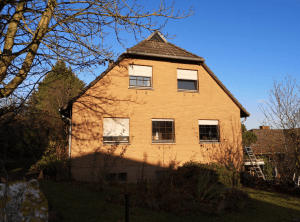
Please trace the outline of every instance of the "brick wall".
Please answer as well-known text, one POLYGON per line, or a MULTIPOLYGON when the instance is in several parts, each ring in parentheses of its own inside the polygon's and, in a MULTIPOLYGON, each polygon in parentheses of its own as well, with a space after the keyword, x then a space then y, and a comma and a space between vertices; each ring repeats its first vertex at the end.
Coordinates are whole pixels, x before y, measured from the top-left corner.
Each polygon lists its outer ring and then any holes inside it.
MULTIPOLYGON (((130 118, 130 145, 116 147, 115 154, 122 152, 122 147, 127 149, 123 159, 117 160, 116 167, 111 171, 127 172, 127 182, 135 182, 142 163, 147 166, 147 176, 151 178, 155 175, 154 171, 169 166, 170 161, 174 161, 180 165, 191 160, 205 162, 233 162, 237 165, 241 163, 242 156, 240 120, 240 110, 236 105, 211 77, 202 66, 158 61, 131 59, 125 59, 112 70, 73 104, 72 117, 73 124, 72 129, 72 170, 76 179, 90 179, 91 166, 94 162, 93 153, 98 149, 103 151, 111 146, 103 145, 102 137, 103 133, 102 117, 125 117, 130 118), (153 90, 128 89, 129 85, 128 64, 153 66, 153 90), (152 118, 160 118, 175 119, 175 144, 152 144, 152 118), (199 143, 199 130, 198 119, 219 120, 220 130, 220 143, 211 144, 199 143), (199 93, 177 92, 177 69, 189 69, 198 71, 199 93)), ((104 161, 99 159, 96 164, 104 161)))

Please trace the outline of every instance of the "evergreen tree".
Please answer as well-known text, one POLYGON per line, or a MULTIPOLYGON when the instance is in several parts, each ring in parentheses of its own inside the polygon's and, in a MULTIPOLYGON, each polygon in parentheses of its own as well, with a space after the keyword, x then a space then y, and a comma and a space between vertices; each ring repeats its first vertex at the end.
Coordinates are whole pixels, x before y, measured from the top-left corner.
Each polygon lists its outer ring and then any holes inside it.
POLYGON ((30 111, 35 122, 35 127, 44 132, 47 138, 48 147, 50 143, 54 146, 59 143, 62 148, 67 143, 68 123, 61 118, 61 114, 59 113, 59 109, 64 105, 72 98, 76 96, 84 87, 85 83, 81 80, 72 72, 71 68, 68 68, 64 62, 59 61, 47 75, 39 85, 36 92, 34 92, 30 100, 30 111))
POLYGON ((67 68, 65 62, 57 62, 51 71, 46 76, 43 81, 39 84, 38 89, 36 93, 34 93, 33 97, 35 101, 35 108, 41 112, 45 112, 52 117, 60 117, 58 110, 64 105, 72 98, 76 96, 84 87, 85 83, 81 80, 72 72, 71 67, 67 68))
POLYGON ((247 131, 247 129, 245 125, 243 124, 241 125, 242 131, 242 141, 244 146, 248 146, 252 143, 255 143, 257 141, 257 137, 255 133, 250 131, 247 131))

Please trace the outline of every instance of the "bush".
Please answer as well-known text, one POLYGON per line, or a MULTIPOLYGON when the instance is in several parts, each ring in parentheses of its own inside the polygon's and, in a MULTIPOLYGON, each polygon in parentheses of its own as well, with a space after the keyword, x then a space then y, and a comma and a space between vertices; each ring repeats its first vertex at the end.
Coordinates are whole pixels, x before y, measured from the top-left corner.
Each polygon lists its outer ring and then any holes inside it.
POLYGON ((262 160, 263 158, 265 164, 264 167, 263 172, 266 180, 269 181, 273 179, 273 176, 272 171, 273 171, 271 163, 270 163, 268 158, 266 157, 262 157, 262 160))
POLYGON ((72 176, 69 169, 70 169, 70 161, 68 157, 65 156, 67 155, 62 155, 61 152, 57 152, 57 148, 53 147, 48 147, 41 159, 37 161, 37 163, 31 166, 30 171, 33 172, 39 172, 42 170, 45 175, 54 176, 56 176, 56 178, 68 178, 72 177, 72 176))
POLYGON ((225 206, 228 211, 237 211, 237 212, 243 209, 250 198, 248 194, 244 191, 237 189, 227 189, 225 194, 226 198, 226 202, 225 206))
POLYGON ((200 163, 191 161, 184 164, 183 163, 183 167, 190 167, 192 166, 203 169, 212 170, 217 176, 217 178, 218 182, 222 183, 226 188, 241 188, 240 177, 238 172, 232 169, 229 169, 222 165, 217 163, 205 164, 200 163))

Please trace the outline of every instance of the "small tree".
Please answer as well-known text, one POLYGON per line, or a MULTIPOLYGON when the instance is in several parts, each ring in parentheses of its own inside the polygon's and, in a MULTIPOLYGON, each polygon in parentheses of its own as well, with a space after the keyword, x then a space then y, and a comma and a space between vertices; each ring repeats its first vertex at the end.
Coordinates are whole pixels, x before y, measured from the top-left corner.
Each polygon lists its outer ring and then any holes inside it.
POLYGON ((273 128, 282 129, 284 130, 285 143, 287 149, 286 154, 286 158, 291 165, 297 170, 298 175, 300 175, 300 86, 298 81, 290 75, 285 77, 284 81, 280 82, 274 80, 273 87, 269 90, 268 95, 268 100, 261 104, 260 108, 263 113, 265 117, 264 124, 272 126, 273 128))
POLYGON ((248 146, 252 143, 255 143, 257 141, 257 137, 255 133, 250 131, 247 131, 247 129, 245 125, 243 123, 241 127, 242 129, 242 140, 243 146, 248 146))

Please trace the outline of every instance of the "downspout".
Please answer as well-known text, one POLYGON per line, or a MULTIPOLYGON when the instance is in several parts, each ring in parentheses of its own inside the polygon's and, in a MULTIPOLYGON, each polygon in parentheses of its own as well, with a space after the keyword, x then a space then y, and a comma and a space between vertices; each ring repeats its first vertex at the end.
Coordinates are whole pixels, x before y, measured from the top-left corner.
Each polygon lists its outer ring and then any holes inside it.
POLYGON ((70 111, 69 116, 70 117, 67 117, 62 114, 62 110, 60 108, 59 111, 61 113, 61 117, 64 119, 68 120, 69 124, 68 137, 68 143, 69 147, 68 154, 70 160, 71 158, 71 147, 72 143, 71 145, 72 137, 72 108, 71 106, 69 113, 70 111))
POLYGON ((246 118, 240 123, 243 124, 247 119, 247 117, 243 117, 246 118))
POLYGON ((71 148, 72 142, 71 144, 72 140, 72 107, 70 110, 70 115, 69 113, 70 118, 68 118, 69 124, 69 159, 71 159, 71 148))

